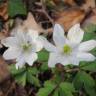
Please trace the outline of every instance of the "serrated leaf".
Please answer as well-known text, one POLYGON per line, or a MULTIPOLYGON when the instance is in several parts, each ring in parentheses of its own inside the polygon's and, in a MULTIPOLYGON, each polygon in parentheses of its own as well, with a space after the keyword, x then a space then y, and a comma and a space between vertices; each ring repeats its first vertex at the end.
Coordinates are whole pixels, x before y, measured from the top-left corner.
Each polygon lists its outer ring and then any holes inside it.
POLYGON ((96 92, 95 87, 93 91, 93 88, 88 87, 90 86, 85 86, 85 88, 86 92, 90 95, 88 96, 96 96, 96 92))
POLYGON ((10 17, 13 17, 19 14, 20 15, 26 15, 27 11, 26 13, 26 8, 22 0, 8 0, 8 13, 10 17))
POLYGON ((23 86, 27 85, 26 84, 26 72, 23 73, 15 76, 15 81, 19 84, 23 86))
POLYGON ((52 96, 59 96, 59 91, 60 90, 56 89, 53 94, 52 96))
POLYGON ((90 51, 95 57, 96 55, 96 48, 94 48, 94 49, 90 51))
POLYGON ((42 62, 44 63, 40 66, 40 70, 43 71, 48 70, 49 69, 48 64, 48 62, 42 62))
POLYGON ((59 96, 73 96, 73 94, 67 91, 65 91, 61 89, 59 94, 61 95, 59 96))
POLYGON ((81 65, 80 68, 81 69, 94 72, 96 71, 96 61, 92 62, 88 62, 88 63, 83 62, 85 63, 81 65))
POLYGON ((38 87, 40 87, 40 84, 39 79, 28 72, 27 75, 27 82, 28 82, 38 87))
POLYGON ((9 67, 10 73, 13 75, 17 75, 25 71, 27 69, 24 67, 17 70, 15 64, 11 64, 9 67))
POLYGON ((38 74, 38 72, 37 68, 33 67, 28 67, 27 69, 28 73, 34 75, 38 74))
POLYGON ((95 82, 93 78, 88 74, 82 71, 80 73, 79 71, 74 79, 73 84, 74 82, 74 86, 78 89, 81 89, 83 86, 85 90, 90 96, 96 96, 94 94, 96 94, 95 89, 95 82), (90 93, 95 93, 93 94, 92 94, 90 93))
POLYGON ((73 84, 72 84, 68 82, 64 82, 60 84, 61 91, 60 92, 66 96, 73 96, 73 94, 71 93, 75 92, 75 88, 74 88, 73 84))
POLYGON ((43 50, 39 52, 38 55, 38 60, 44 62, 48 61, 49 55, 49 53, 45 50, 43 50))
POLYGON ((67 90, 68 92, 68 90, 72 92, 76 91, 75 90, 74 86, 72 86, 74 85, 68 82, 64 82, 60 84, 60 88, 64 89, 62 90, 67 90))
POLYGON ((96 33, 95 32, 91 33, 85 32, 84 36, 83 41, 91 40, 92 39, 96 39, 96 33))
POLYGON ((56 87, 55 84, 51 83, 53 82, 47 81, 46 81, 44 85, 44 88, 40 88, 40 89, 36 96, 49 96, 49 95, 54 89, 56 87))

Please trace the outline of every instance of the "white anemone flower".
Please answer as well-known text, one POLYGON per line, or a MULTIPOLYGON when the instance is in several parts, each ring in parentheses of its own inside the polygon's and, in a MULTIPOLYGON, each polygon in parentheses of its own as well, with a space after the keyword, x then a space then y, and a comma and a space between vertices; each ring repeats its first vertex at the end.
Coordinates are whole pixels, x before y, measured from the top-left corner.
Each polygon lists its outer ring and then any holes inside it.
POLYGON ((19 29, 18 29, 16 33, 17 34, 12 35, 14 36, 8 37, 7 38, 2 40, 1 43, 5 46, 9 48, 4 52, 3 56, 6 60, 15 59, 16 59, 16 68, 19 69, 17 68, 22 68, 25 64, 26 63, 30 66, 32 66, 35 61, 37 60, 38 56, 36 52, 40 51, 43 47, 43 45, 41 41, 40 36, 39 36, 37 31, 30 29, 26 30, 29 32, 23 32, 23 30, 19 29))
POLYGON ((72 27, 69 31, 67 36, 64 36, 64 31, 62 27, 59 24, 55 24, 53 34, 53 40, 55 44, 55 45, 52 44, 48 42, 49 41, 45 38, 43 38, 44 44, 45 49, 50 52, 48 64, 49 67, 56 67, 54 66, 58 63, 61 63, 63 65, 73 64, 74 65, 79 65, 80 61, 92 61, 96 59, 95 55, 94 57, 91 53, 88 52, 91 50, 96 47, 96 42, 95 40, 91 40, 83 42, 83 43, 81 42, 83 38, 84 34, 84 31, 80 28, 80 24, 77 24, 72 27))

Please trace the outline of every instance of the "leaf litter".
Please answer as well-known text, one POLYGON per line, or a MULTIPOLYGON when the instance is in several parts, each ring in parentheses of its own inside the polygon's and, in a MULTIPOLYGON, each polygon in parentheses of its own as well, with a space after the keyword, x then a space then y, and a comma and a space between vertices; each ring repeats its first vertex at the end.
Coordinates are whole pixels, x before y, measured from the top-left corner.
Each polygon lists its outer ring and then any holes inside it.
MULTIPOLYGON (((0 40, 10 35, 10 31, 8 30, 12 30, 18 27, 21 28, 25 29, 28 28, 32 28, 38 30, 39 34, 43 33, 44 35, 45 33, 50 41, 50 39, 52 35, 53 29, 52 29, 54 24, 57 23, 61 24, 65 29, 66 33, 67 32, 69 28, 73 25, 80 22, 83 28, 87 26, 89 24, 96 24, 96 1, 94 0, 23 0, 23 1, 26 6, 27 10, 27 14, 23 16, 19 14, 18 14, 12 18, 9 17, 8 12, 8 1, 6 0, 3 1, 5 2, 0 2, 0 40), (47 32, 47 33, 44 32, 48 31, 47 32)), ((8 65, 15 61, 4 61, 4 60, 0 55, 0 96, 36 96, 36 94, 39 88, 38 88, 33 85, 29 85, 25 86, 25 88, 17 84, 14 79, 10 74, 8 70, 8 65)), ((40 79, 42 76, 43 80, 45 78, 46 80, 50 79, 52 75, 49 69, 46 72, 42 73, 40 73, 40 79), (51 76, 49 76, 50 74, 51 76), (47 77, 48 75, 48 79, 47 77)), ((4 46, 0 45, 0 52, 1 56, 2 54, 6 49, 4 46)), ((95 73, 92 73, 93 77, 96 77, 95 73)), ((41 81, 42 83, 42 79, 41 78, 41 81)), ((81 95, 79 96, 84 96, 82 95, 81 95)), ((0 0, 2 1, 4 0, 0 0)))

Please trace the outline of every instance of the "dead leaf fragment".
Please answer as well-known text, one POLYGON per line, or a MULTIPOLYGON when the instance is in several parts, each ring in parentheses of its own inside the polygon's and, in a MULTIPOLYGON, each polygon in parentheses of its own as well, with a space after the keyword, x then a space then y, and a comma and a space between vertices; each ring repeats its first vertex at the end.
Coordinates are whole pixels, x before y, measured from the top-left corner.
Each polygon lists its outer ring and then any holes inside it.
POLYGON ((7 8, 8 10, 7 6, 8 7, 7 1, 6 3, 5 3, 1 5, 0 6, 0 17, 1 15, 4 19, 5 20, 9 19, 8 18, 7 8))
POLYGON ((94 9, 93 9, 91 14, 87 17, 83 23, 83 27, 84 27, 90 24, 96 24, 96 8, 94 9))
POLYGON ((0 96, 4 96, 3 92, 0 90, 0 96))
POLYGON ((96 7, 96 0, 63 0, 65 3, 71 5, 73 7, 77 7, 78 6, 79 7, 86 12, 87 12, 91 9, 96 7))
POLYGON ((28 32, 24 30, 32 29, 35 30, 39 33, 42 33, 46 31, 36 22, 36 21, 33 15, 29 12, 26 20, 24 20, 24 21, 19 18, 16 18, 15 21, 15 25, 12 31, 11 30, 11 35, 14 34, 16 34, 14 33, 18 30, 16 29, 21 29, 25 31, 23 32, 28 32))
POLYGON ((83 18, 84 20, 85 14, 82 10, 76 9, 69 9, 71 10, 66 10, 58 14, 60 15, 58 15, 59 19, 58 17, 56 21, 55 19, 55 22, 60 24, 64 26, 65 31, 66 31, 73 25, 77 23, 78 23, 82 22, 83 18))
POLYGON ((89 11, 88 10, 96 7, 96 3, 95 0, 85 0, 85 2, 81 7, 81 9, 84 9, 85 11, 89 11))
POLYGON ((73 1, 75 0, 63 0, 64 2, 68 4, 73 6, 77 4, 73 1))
POLYGON ((33 15, 29 12, 28 15, 27 19, 23 22, 23 27, 25 28, 29 28, 30 29, 31 28, 38 31, 40 33, 44 31, 44 30, 36 21, 33 15))
POLYGON ((3 79, 4 80, 7 76, 9 76, 8 66, 2 57, 0 55, 0 81, 1 83, 3 79))

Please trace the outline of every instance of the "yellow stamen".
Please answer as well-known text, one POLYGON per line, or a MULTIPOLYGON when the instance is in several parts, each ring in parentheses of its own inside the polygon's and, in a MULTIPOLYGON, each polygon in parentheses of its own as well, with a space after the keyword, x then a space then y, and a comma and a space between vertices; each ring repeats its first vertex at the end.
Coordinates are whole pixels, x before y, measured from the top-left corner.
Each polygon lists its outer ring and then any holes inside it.
POLYGON ((65 54, 70 54, 72 50, 70 46, 66 44, 65 44, 63 48, 64 55, 65 54))

